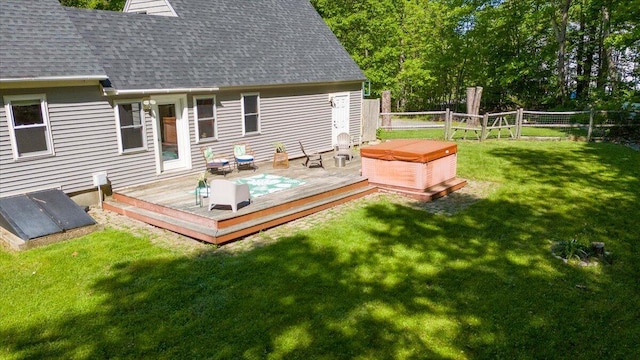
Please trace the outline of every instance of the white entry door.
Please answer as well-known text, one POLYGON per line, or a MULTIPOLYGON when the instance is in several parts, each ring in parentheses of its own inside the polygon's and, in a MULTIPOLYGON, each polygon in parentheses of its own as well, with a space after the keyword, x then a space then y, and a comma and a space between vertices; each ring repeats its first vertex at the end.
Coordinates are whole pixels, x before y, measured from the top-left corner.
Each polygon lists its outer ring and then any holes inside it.
POLYGON ((335 146, 337 145, 337 135, 344 132, 349 133, 349 96, 348 92, 343 94, 333 94, 331 98, 332 112, 332 145, 335 146))
POLYGON ((157 161, 157 172, 161 173, 165 171, 179 169, 187 169, 190 165, 191 159, 189 141, 189 131, 188 122, 186 114, 186 98, 179 96, 159 96, 152 99, 155 100, 154 111, 155 119, 154 123, 155 127, 155 142, 157 161))

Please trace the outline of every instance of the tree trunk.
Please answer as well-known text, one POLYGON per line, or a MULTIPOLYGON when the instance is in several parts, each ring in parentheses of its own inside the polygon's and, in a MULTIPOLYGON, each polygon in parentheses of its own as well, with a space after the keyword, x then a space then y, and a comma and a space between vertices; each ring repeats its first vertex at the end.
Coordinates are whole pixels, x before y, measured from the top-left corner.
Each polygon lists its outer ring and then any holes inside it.
POLYGON ((609 85, 612 92, 616 90, 618 78, 617 69, 615 63, 613 59, 613 53, 611 45, 606 45, 606 40, 610 35, 610 27, 611 27, 609 2, 605 1, 603 5, 602 11, 603 19, 603 47, 604 51, 605 65, 607 68, 607 81, 609 85))
POLYGON ((567 27, 569 16, 569 10, 572 0, 561 0, 559 14, 555 11, 552 22, 558 45, 557 56, 557 77, 558 95, 559 99, 563 104, 566 99, 567 88, 566 83, 566 41, 567 27))
POLYGON ((587 36, 586 31, 585 10, 583 7, 580 12, 580 26, 579 24, 580 34, 577 46, 576 61, 577 65, 576 72, 577 77, 576 82, 576 99, 584 99, 585 84, 584 80, 585 76, 585 68, 584 70, 585 62, 586 40, 587 36))
POLYGON ((609 17, 608 12, 604 4, 600 10, 601 12, 601 26, 599 40, 599 54, 598 63, 597 88, 601 93, 605 93, 607 82, 609 75, 609 71, 608 58, 605 44, 605 40, 609 35, 609 17))

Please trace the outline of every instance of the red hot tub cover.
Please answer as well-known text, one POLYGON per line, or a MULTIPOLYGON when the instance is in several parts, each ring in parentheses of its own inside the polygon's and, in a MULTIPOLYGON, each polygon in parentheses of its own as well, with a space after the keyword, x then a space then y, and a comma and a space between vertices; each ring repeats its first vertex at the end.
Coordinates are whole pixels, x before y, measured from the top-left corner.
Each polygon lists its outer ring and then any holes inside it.
POLYGON ((422 163, 426 163, 457 153, 457 145, 453 143, 439 141, 415 139, 400 139, 393 140, 379 144, 361 148, 361 157, 391 161, 400 161, 422 163))

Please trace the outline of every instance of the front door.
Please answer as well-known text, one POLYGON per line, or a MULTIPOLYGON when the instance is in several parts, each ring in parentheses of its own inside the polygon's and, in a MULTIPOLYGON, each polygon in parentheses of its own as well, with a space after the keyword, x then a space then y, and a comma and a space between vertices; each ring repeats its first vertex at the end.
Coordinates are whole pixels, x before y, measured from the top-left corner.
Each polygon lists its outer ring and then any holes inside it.
POLYGON ((158 173, 170 170, 181 169, 186 169, 190 163, 188 124, 185 114, 185 105, 186 101, 180 97, 173 97, 163 96, 153 98, 156 102, 155 109, 155 116, 156 134, 155 132, 158 173))
POLYGON ((349 133, 349 96, 348 92, 343 94, 336 94, 332 95, 331 101, 332 111, 332 142, 333 146, 337 146, 337 138, 338 134, 343 133, 349 133))

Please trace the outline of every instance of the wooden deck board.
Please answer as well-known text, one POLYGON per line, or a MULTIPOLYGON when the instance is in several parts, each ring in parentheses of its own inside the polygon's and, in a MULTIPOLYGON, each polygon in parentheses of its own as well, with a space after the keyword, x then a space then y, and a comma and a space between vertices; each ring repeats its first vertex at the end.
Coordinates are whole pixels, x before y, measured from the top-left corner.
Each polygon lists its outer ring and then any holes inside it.
POLYGON ((256 171, 235 171, 224 176, 211 174, 209 178, 233 180, 263 174, 277 175, 304 181, 304 184, 252 199, 250 204, 239 208, 236 213, 226 209, 216 209, 208 210, 208 199, 204 197, 202 206, 197 205, 194 192, 198 175, 188 175, 121 189, 115 189, 112 199, 105 201, 105 208, 148 223, 201 240, 218 244, 234 240, 258 231, 281 224, 365 195, 377 191, 375 187, 369 186, 367 180, 360 175, 360 160, 355 158, 344 167, 336 168, 332 161, 325 160, 325 167, 307 169, 293 160, 289 169, 272 169, 269 163, 259 164, 256 171))
MULTIPOLYGON (((218 244, 229 242, 268 228, 279 225, 366 195, 378 191, 376 185, 370 185, 367 179, 361 176, 361 162, 359 156, 348 162, 345 167, 335 167, 330 154, 325 154, 324 159, 325 167, 308 169, 300 165, 300 161, 292 160, 288 169, 272 169, 270 163, 259 164, 256 171, 235 171, 224 176, 211 174, 210 179, 217 178, 231 180, 262 174, 277 175, 304 181, 302 185, 252 199, 251 203, 238 209, 236 213, 226 209, 218 209, 208 210, 208 199, 204 197, 202 206, 196 204, 194 192, 198 177, 193 174, 141 185, 114 190, 113 198, 104 202, 105 208, 148 223, 160 227, 203 241, 218 244)), ((387 191, 399 192, 422 201, 429 201, 436 197, 443 196, 464 186, 465 181, 458 179, 445 186, 439 186, 420 193, 409 193, 395 189, 387 189, 387 191)))
POLYGON ((305 181, 305 184, 296 187, 253 199, 251 205, 238 209, 237 214, 225 209, 215 209, 208 211, 208 198, 203 199, 203 206, 196 205, 195 194, 189 193, 195 189, 196 175, 188 175, 147 184, 114 190, 115 193, 142 200, 147 202, 214 219, 225 219, 252 212, 268 209, 282 203, 311 196, 355 183, 366 179, 359 175, 360 169, 360 163, 356 158, 343 168, 328 167, 307 169, 301 166, 297 169, 294 161, 289 169, 270 169, 267 164, 262 164, 256 172, 244 170, 231 172, 225 178, 221 175, 213 175, 209 178, 224 178, 232 181, 236 179, 253 176, 262 173, 277 175, 305 181))

